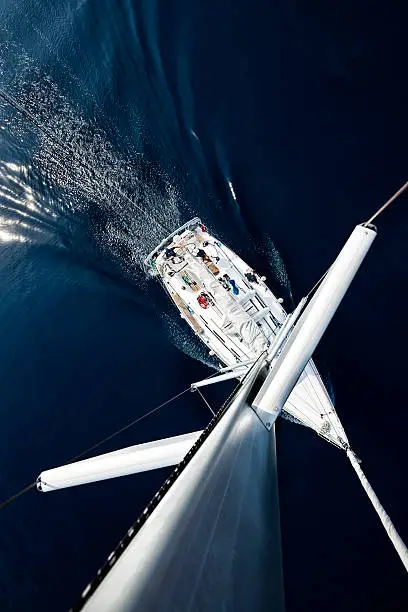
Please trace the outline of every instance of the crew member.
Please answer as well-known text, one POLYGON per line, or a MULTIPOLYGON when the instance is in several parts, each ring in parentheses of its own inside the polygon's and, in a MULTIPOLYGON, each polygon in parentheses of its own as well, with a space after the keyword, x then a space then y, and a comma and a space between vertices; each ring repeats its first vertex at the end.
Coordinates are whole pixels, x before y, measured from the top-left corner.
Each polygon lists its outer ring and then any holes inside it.
POLYGON ((258 284, 258 280, 254 272, 254 270, 250 271, 249 270, 246 274, 245 272, 245 276, 249 282, 258 284))
POLYGON ((168 247, 165 250, 165 252, 166 258, 169 259, 176 256, 175 248, 180 248, 180 246, 176 246, 168 247))
POLYGON ((239 289, 234 279, 231 279, 228 274, 224 274, 224 277, 227 282, 231 285, 234 296, 239 294, 239 289))
POLYGON ((196 256, 201 258, 205 264, 210 263, 211 263, 211 259, 208 256, 203 249, 198 249, 196 253, 196 256))

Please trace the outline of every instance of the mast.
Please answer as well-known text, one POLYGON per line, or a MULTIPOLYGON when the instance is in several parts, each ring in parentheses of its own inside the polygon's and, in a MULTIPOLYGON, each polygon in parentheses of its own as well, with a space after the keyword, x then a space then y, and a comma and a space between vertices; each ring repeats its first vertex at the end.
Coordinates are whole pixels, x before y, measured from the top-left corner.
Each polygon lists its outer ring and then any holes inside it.
POLYGON ((264 366, 266 354, 262 354, 232 398, 213 420, 158 494, 110 557, 94 582, 88 585, 77 608, 90 612, 128 612, 138 610, 152 612, 184 611, 207 612, 212 609, 234 612, 260 611, 283 612, 284 604, 275 440, 274 433, 266 429, 249 405, 251 390, 264 366))
MULTIPOLYGON (((306 369, 313 369, 311 356, 375 238, 376 229, 366 224, 356 227, 307 305, 302 301, 279 331, 275 345, 265 350, 245 373, 238 364, 224 369, 218 381, 234 375, 242 377, 237 389, 203 432, 189 433, 183 443, 192 446, 136 522, 130 529, 91 583, 85 589, 75 610, 91 612, 129 612, 139 610, 150 612, 206 612, 215 606, 225 612, 280 612, 284 606, 274 424, 299 378, 307 376, 306 369)), ((129 449, 51 471, 52 478, 61 477, 61 487, 124 473, 133 468, 128 463, 115 466, 118 459, 122 462, 129 449), (103 475, 106 459, 110 466, 108 475, 103 475), (68 473, 70 482, 63 481, 68 473)), ((346 452, 406 568, 408 568, 408 551, 361 470, 336 414, 341 431, 331 441, 346 452)), ((150 465, 157 467, 161 461, 170 465, 180 451, 178 438, 148 444, 150 465)), ((140 454, 142 444, 129 450, 139 454, 138 469, 147 466, 140 454)), ((205 380, 192 386, 200 387, 205 380)))

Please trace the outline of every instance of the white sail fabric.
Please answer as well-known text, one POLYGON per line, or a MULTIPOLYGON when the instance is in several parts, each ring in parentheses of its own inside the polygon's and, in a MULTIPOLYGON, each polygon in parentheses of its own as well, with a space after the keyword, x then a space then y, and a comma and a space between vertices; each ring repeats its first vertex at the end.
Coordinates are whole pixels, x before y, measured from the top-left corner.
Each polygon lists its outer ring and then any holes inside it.
POLYGON ((246 344, 254 350, 255 350, 256 354, 260 354, 265 349, 266 343, 266 339, 261 330, 246 312, 241 304, 232 300, 231 301, 228 311, 228 316, 239 336, 241 336, 246 344))
POLYGON ((347 437, 343 427, 337 415, 330 397, 329 396, 313 361, 310 359, 284 406, 284 411, 292 416, 297 420, 340 448, 344 448, 348 443, 347 437))
MULTIPOLYGON (((206 269, 206 275, 205 280, 201 280, 202 286, 215 297, 217 304, 223 314, 223 331, 229 335, 235 335, 242 338, 246 345, 259 354, 265 349, 266 339, 261 330, 256 324, 252 318, 245 310, 243 303, 252 296, 248 294, 243 294, 241 301, 235 298, 222 287, 217 279, 210 275, 206 269), (224 328, 229 324, 229 331, 224 328)), ((252 294, 256 293, 253 290, 252 294)))
POLYGON ((404 565, 406 570, 408 571, 408 550, 405 544, 399 535, 390 518, 383 507, 362 470, 352 450, 348 448, 347 455, 351 464, 356 472, 360 481, 375 509, 387 533, 404 565))

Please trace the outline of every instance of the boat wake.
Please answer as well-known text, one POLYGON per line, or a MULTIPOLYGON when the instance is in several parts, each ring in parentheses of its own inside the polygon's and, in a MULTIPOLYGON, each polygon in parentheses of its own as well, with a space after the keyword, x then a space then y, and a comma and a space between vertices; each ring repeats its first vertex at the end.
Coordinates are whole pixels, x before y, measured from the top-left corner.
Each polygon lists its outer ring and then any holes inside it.
MULTIPOLYGON (((102 120, 86 118, 81 110, 52 78, 36 66, 29 56, 8 41, 0 46, 1 57, 0 74, 9 94, 43 127, 44 131, 38 129, 2 100, 0 104, 1 130, 7 135, 1 157, 9 160, 0 169, 6 185, 0 194, 10 205, 8 216, 16 215, 20 230, 10 233, 17 240, 25 240, 22 222, 29 223, 33 234, 48 223, 50 232, 60 233, 67 238, 67 219, 69 228, 69 247, 80 252, 85 248, 91 251, 102 253, 104 259, 109 260, 129 279, 141 278, 141 265, 144 257, 164 235, 163 226, 171 228, 180 224, 178 191, 167 175, 144 154, 144 136, 142 123, 138 122, 139 131, 138 146, 126 144, 122 153, 111 143, 116 140, 123 142, 123 138, 110 127, 110 133, 101 126, 102 120), (35 192, 48 202, 48 206, 38 204, 35 192), (30 165, 21 163, 21 157, 31 160, 30 165), (13 58, 13 67, 7 63, 13 58), (14 197, 17 188, 20 197, 14 197)), ((89 99, 89 106, 95 107, 95 103, 89 99)))
MULTIPOLYGON (((278 286, 284 297, 289 298, 289 301, 293 303, 292 293, 289 278, 283 261, 278 251, 269 235, 262 232, 262 233, 252 240, 253 247, 256 253, 261 256, 263 261, 267 261, 270 270, 272 274, 274 284, 278 286)), ((234 206, 235 211, 239 214, 239 219, 245 227, 247 234, 251 234, 246 227, 245 220, 242 214, 241 207, 233 184, 230 178, 226 174, 225 178, 234 206)))
POLYGON ((212 369, 218 369, 218 360, 208 355, 208 350, 186 324, 183 320, 182 322, 176 311, 172 307, 171 311, 161 313, 161 317, 169 339, 174 346, 188 356, 202 363, 212 369))
POLYGON ((271 238, 268 235, 264 234, 255 242, 254 247, 258 255, 259 255, 267 262, 272 274, 273 282, 279 287, 282 297, 286 297, 293 306, 293 297, 289 278, 283 261, 271 238))
MULTIPOLYGON (((0 44, 0 75, 8 94, 27 110, 43 130, 34 126, 4 101, 0 100, 0 128, 5 136, 0 149, 0 176, 2 184, 0 191, 0 241, 46 243, 72 251, 97 270, 113 272, 115 276, 135 284, 146 296, 150 296, 149 285, 142 267, 143 258, 165 237, 167 227, 169 232, 186 220, 182 218, 195 204, 185 204, 181 184, 184 179, 175 172, 170 176, 159 163, 152 161, 150 136, 144 128, 142 118, 133 116, 137 136, 128 141, 113 127, 98 105, 85 90, 85 110, 66 91, 78 88, 77 78, 61 64, 64 71, 64 85, 57 83, 50 74, 38 67, 24 50, 9 39, 0 44)), ((239 231, 268 264, 275 282, 290 294, 290 285, 282 260, 268 235, 251 241, 251 235, 239 211, 239 231)), ((165 323, 169 338, 183 352, 211 367, 217 364, 183 324, 169 315, 159 313, 165 323)), ((226 179, 236 210, 241 210, 232 181, 226 179)), ((206 217, 211 217, 211 211, 197 210, 206 217)))

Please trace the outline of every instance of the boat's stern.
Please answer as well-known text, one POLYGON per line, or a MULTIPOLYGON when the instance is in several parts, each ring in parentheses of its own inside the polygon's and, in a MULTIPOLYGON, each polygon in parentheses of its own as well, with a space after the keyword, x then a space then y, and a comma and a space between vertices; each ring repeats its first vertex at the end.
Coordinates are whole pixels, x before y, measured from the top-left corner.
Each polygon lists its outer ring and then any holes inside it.
POLYGON ((165 249, 169 248, 179 241, 179 238, 184 239, 190 235, 193 236, 199 227, 205 229, 198 217, 196 217, 191 220, 180 227, 168 236, 148 254, 143 263, 146 271, 150 276, 155 276, 159 273, 157 267, 157 260, 165 253, 165 249))

